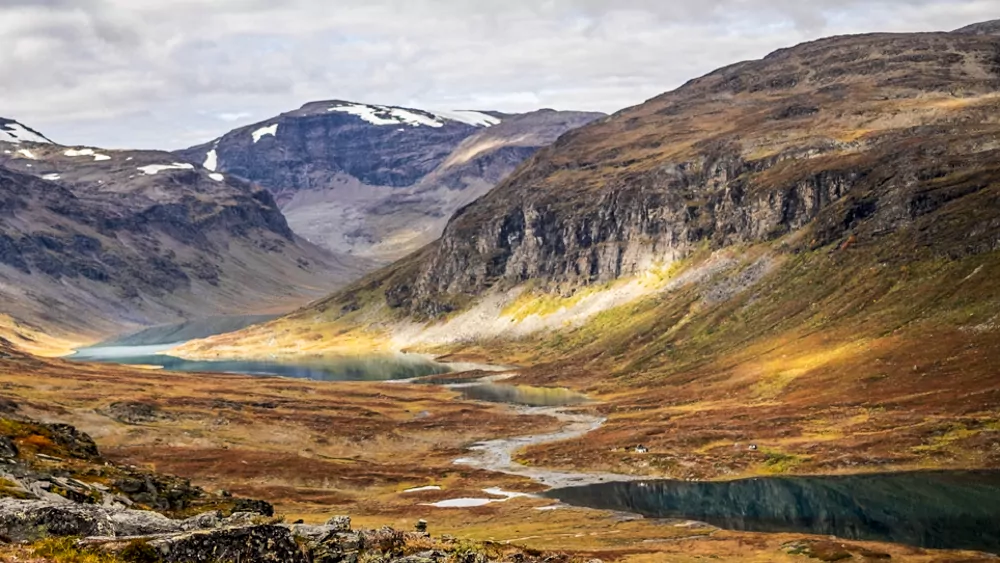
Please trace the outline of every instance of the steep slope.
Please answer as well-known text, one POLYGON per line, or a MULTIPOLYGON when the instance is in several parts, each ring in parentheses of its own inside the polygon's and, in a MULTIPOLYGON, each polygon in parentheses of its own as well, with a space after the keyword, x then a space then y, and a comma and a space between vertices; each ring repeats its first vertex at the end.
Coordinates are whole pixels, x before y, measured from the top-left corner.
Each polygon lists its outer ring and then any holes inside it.
POLYGON ((468 111, 440 112, 339 101, 315 102, 263 122, 235 130, 215 141, 178 152, 180 158, 211 170, 236 175, 261 184, 273 192, 295 232, 332 250, 389 261, 396 259, 438 237, 445 221, 456 209, 482 195, 538 149, 554 141, 562 133, 602 116, 594 113, 542 111, 521 115, 468 111))
POLYGON ((1000 399, 998 327, 1000 251, 1000 36, 963 33, 839 36, 779 51, 763 59, 728 66, 641 105, 568 133, 484 197, 457 212, 438 242, 307 309, 260 327, 186 348, 186 353, 247 355, 266 337, 293 353, 321 353, 361 346, 401 346, 525 365, 524 381, 571 384, 606 399, 607 426, 582 440, 530 449, 524 456, 532 463, 697 478, 785 472, 819 472, 938 467, 994 467, 998 461, 996 405, 1000 399), (614 448, 628 443, 648 445, 654 455, 638 456, 614 448), (734 443, 760 444, 750 453, 734 443))
POLYGON ((17 138, 0 143, 0 312, 53 332, 97 336, 129 327, 173 321, 184 318, 294 306, 344 282, 357 271, 355 261, 339 259, 295 237, 267 191, 240 179, 195 169, 165 153, 150 151, 113 151, 58 146, 20 125, 17 138))

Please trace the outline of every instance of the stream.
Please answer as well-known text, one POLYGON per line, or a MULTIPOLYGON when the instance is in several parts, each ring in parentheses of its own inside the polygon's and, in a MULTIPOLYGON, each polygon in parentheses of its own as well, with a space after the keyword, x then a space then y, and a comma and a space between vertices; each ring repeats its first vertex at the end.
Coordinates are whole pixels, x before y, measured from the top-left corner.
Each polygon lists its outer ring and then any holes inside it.
POLYGON ((760 532, 792 532, 834 536, 845 539, 890 542, 937 549, 964 549, 1000 553, 1000 471, 936 471, 835 476, 791 476, 755 478, 724 482, 694 482, 643 479, 630 475, 558 471, 518 464, 512 458, 521 448, 579 438, 601 427, 605 420, 588 414, 568 412, 564 406, 530 406, 533 392, 546 397, 564 397, 564 405, 578 404, 586 398, 566 390, 544 390, 508 386, 474 397, 513 403, 512 410, 522 415, 551 415, 566 425, 557 432, 481 442, 469 448, 469 453, 453 463, 529 478, 550 488, 542 495, 571 506, 631 513, 653 518, 695 520, 730 530, 760 532))
POLYGON ((561 407, 534 407, 516 406, 511 409, 522 415, 541 415, 553 417, 566 424, 561 430, 553 433, 492 440, 473 445, 466 456, 455 460, 455 464, 472 466, 481 469, 529 478, 550 488, 557 488, 593 484, 611 481, 634 481, 634 476, 616 474, 568 472, 523 465, 514 461, 513 457, 518 450, 530 446, 546 444, 578 438, 598 429, 605 421, 603 418, 585 414, 567 412, 561 407))

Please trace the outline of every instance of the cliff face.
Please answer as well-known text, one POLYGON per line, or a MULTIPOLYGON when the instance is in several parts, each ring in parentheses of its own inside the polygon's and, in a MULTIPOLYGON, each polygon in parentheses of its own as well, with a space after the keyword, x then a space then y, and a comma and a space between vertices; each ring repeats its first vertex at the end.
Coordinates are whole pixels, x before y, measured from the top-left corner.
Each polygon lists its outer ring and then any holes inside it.
POLYGON ((26 141, 0 143, 0 293, 4 298, 2 313, 52 329, 102 335, 133 324, 153 324, 187 317, 250 311, 255 307, 292 306, 315 295, 296 288, 303 285, 332 288, 353 274, 353 267, 295 237, 268 191, 239 179, 194 168, 156 151, 106 151, 26 141))
POLYGON ((518 116, 493 112, 439 112, 338 101, 316 102, 257 124, 237 129, 210 143, 177 152, 178 157, 210 170, 247 178, 272 191, 295 232, 331 250, 387 261, 397 259, 438 237, 447 218, 460 207, 483 195, 527 158, 566 131, 592 121, 603 114, 544 110, 518 116))
MULTIPOLYGON (((940 33, 900 35, 887 34, 833 38, 779 51, 762 60, 736 64, 689 83, 682 88, 565 135, 486 196, 460 211, 449 223, 441 240, 388 289, 390 305, 423 317, 447 312, 463 297, 532 280, 554 287, 570 287, 608 281, 681 258, 705 243, 713 248, 772 240, 810 225, 811 231, 797 244, 812 248, 853 237, 875 238, 902 229, 950 202, 984 190, 995 191, 1000 80, 1000 41, 996 36, 940 33)), ((987 228, 993 219, 969 217, 961 232, 926 239, 945 253, 981 252, 997 248, 1000 238, 987 228)))

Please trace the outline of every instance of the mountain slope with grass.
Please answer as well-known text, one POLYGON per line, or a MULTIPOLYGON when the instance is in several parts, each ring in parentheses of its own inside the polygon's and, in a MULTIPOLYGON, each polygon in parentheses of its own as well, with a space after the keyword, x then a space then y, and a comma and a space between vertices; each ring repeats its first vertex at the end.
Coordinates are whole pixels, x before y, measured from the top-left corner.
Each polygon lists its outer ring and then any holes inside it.
POLYGON ((440 241, 295 314, 264 325, 191 345, 181 352, 193 355, 249 355, 266 338, 291 354, 318 354, 370 348, 405 348, 523 366, 522 381, 575 386, 603 399, 607 425, 578 441, 530 448, 521 455, 532 463, 686 478, 716 478, 788 472, 820 473, 958 467, 995 467, 1000 460, 1000 382, 993 367, 999 359, 1000 246, 1000 37, 966 33, 848 35, 812 42, 724 68, 647 102, 565 135, 487 195, 456 213, 440 241), (651 451, 642 456, 620 446, 641 443, 651 451))

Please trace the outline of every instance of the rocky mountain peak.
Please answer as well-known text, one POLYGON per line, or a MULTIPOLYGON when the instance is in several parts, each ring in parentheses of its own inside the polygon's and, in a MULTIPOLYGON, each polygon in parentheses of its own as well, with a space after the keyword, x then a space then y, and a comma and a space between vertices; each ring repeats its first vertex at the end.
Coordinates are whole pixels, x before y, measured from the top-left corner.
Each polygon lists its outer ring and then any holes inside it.
POLYGON ((233 131, 211 142, 177 152, 178 158, 219 174, 233 175, 253 181, 272 192, 294 231, 329 250, 382 260, 398 258, 438 237, 445 220, 457 209, 487 192, 531 155, 567 131, 603 116, 599 113, 541 111, 524 114, 508 114, 492 111, 456 110, 428 110, 333 99, 307 103, 300 108, 233 131))

